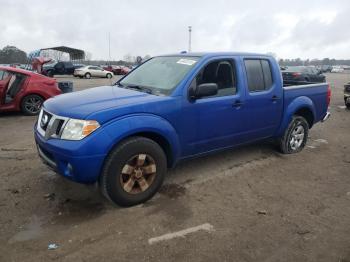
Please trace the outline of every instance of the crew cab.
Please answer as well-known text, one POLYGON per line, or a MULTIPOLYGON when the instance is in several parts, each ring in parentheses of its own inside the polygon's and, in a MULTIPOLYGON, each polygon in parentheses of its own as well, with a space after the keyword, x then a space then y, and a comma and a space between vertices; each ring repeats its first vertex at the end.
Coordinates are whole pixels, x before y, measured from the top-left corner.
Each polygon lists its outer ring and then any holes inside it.
POLYGON ((111 86, 104 86, 59 96, 45 102, 34 129, 38 153, 44 163, 63 176, 79 183, 98 183, 104 195, 109 199, 122 206, 134 205, 150 199, 158 190, 162 184, 167 169, 173 167, 182 160, 206 154, 263 139, 272 138, 278 140, 283 153, 288 154, 300 152, 306 144, 309 130, 318 122, 326 120, 330 115, 327 111, 331 96, 329 85, 324 83, 283 87, 282 76, 277 63, 272 56, 244 53, 188 53, 159 56, 152 58, 138 67, 111 86))
POLYGON ((43 101, 49 98, 62 93, 62 90, 60 89, 56 80, 33 72, 17 68, 9 67, 0 67, 0 112, 11 111, 21 111, 27 115, 35 115, 39 114, 43 101))

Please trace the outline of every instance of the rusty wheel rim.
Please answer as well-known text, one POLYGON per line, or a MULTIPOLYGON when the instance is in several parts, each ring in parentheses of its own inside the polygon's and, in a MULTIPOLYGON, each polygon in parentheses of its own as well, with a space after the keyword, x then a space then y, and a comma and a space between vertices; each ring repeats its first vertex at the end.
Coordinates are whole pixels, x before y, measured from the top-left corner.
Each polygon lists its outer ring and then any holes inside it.
POLYGON ((153 182, 156 176, 156 165, 154 159, 150 155, 146 154, 139 154, 130 158, 126 163, 123 168, 121 172, 120 179, 121 184, 124 191, 130 194, 138 194, 144 192, 149 189, 153 182))

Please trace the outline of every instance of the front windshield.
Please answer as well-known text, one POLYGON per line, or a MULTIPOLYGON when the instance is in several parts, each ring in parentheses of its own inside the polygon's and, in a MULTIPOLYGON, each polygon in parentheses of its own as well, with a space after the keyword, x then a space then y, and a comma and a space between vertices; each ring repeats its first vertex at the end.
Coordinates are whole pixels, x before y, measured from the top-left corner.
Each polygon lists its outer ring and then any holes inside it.
POLYGON ((123 80, 119 82, 120 85, 126 87, 131 87, 135 86, 140 87, 144 87, 150 90, 154 94, 158 94, 169 95, 173 90, 180 82, 183 78, 194 66, 200 58, 198 57, 170 56, 172 57, 156 57, 151 59, 138 67, 132 72, 126 76, 123 80))

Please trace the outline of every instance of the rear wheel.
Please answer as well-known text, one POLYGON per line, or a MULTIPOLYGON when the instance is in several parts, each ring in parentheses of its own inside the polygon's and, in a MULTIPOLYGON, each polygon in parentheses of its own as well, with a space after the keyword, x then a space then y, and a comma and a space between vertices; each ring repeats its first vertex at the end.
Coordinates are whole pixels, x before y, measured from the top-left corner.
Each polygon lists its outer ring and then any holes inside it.
POLYGON ((113 78, 112 77, 112 74, 111 73, 107 73, 106 77, 109 79, 113 78))
POLYGON ((22 99, 21 105, 21 109, 24 114, 29 115, 36 115, 39 113, 44 100, 41 96, 37 95, 28 95, 22 99))
POLYGON ((161 186, 163 182, 167 167, 165 154, 161 147, 154 141, 143 137, 133 137, 124 141, 116 148, 111 152, 105 163, 100 179, 100 187, 103 194, 113 202, 121 206, 130 206, 145 202, 155 194, 161 186))
POLYGON ((305 146, 307 141, 309 128, 307 121, 301 116, 293 116, 292 121, 291 121, 282 138, 280 138, 280 148, 282 152, 282 153, 287 154, 297 153, 301 151, 305 146))
POLYGON ((90 73, 86 73, 85 76, 86 79, 90 79, 91 78, 91 74, 90 73))

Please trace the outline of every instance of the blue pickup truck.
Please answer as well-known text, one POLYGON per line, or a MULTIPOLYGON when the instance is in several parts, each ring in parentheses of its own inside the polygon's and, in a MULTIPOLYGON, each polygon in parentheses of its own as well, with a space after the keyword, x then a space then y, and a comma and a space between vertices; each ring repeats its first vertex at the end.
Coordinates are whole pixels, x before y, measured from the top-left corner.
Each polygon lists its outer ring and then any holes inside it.
POLYGON ((279 142, 281 150, 284 154, 297 153, 303 149, 307 141, 309 129, 317 122, 324 121, 329 117, 328 108, 331 94, 328 83, 322 83, 284 87, 279 66, 273 57, 265 55, 242 53, 188 53, 159 56, 150 59, 122 78, 112 86, 103 86, 58 96, 45 102, 34 129, 38 152, 43 162, 63 176, 79 183, 98 183, 103 193, 107 198, 121 206, 129 206, 141 203, 151 198, 161 186, 168 168, 174 167, 179 161, 224 149, 268 138, 274 138, 279 142))

